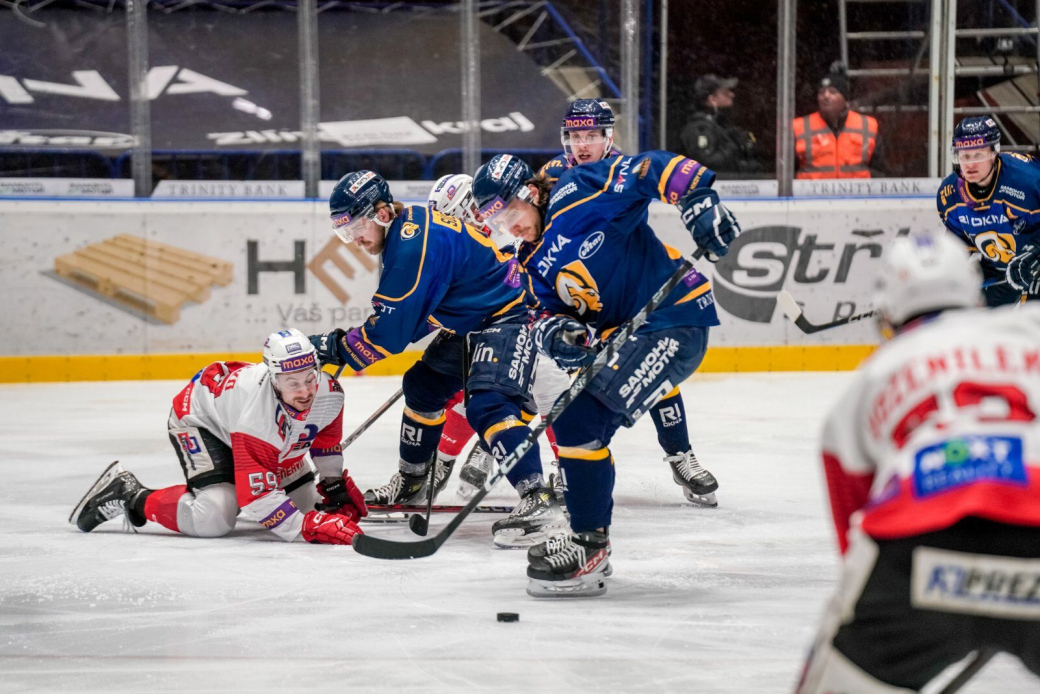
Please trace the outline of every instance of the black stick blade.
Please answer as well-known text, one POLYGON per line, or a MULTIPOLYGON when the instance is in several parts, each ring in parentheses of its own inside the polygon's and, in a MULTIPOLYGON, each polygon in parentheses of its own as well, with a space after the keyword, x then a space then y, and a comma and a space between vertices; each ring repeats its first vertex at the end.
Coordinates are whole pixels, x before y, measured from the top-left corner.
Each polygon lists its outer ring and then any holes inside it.
POLYGON ((438 550, 441 543, 436 536, 431 538, 414 542, 397 542, 369 535, 359 535, 353 537, 352 544, 355 552, 372 558, 393 560, 421 558, 431 556, 438 550))
POLYGON ((428 529, 428 522, 426 518, 416 513, 409 518, 409 526, 413 533, 420 536, 426 536, 428 529))

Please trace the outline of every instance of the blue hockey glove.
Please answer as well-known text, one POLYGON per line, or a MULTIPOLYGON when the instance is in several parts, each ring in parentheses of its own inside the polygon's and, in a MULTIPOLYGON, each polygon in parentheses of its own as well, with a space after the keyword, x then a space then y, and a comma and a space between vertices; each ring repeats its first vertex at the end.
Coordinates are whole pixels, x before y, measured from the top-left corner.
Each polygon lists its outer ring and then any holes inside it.
POLYGON ((340 329, 336 329, 330 332, 322 334, 309 336, 308 339, 315 348, 317 352, 319 361, 323 364, 328 364, 334 366, 340 366, 344 364, 344 358, 341 356, 340 347, 346 332, 340 329))
POLYGON ((1007 264, 1006 275, 1008 284, 1021 292, 1031 294, 1040 294, 1040 249, 1036 246, 1026 246, 1007 264))
POLYGON ((742 232, 739 224, 729 210, 720 202, 717 193, 713 190, 704 188, 691 191, 678 202, 682 221, 691 234, 696 245, 705 251, 705 257, 712 262, 716 262, 728 252, 730 243, 742 232))
POLYGON ((582 323, 563 315, 550 315, 539 319, 531 326, 536 347, 541 353, 554 360, 561 368, 568 369, 580 368, 594 361, 596 354, 595 350, 588 345, 588 330, 582 323))

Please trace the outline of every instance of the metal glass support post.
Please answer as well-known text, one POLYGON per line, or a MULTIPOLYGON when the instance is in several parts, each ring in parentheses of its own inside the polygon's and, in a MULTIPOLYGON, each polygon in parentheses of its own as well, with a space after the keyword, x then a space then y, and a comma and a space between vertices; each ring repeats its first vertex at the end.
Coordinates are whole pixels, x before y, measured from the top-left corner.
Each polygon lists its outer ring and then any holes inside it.
POLYGON ((794 161, 794 142, 792 124, 794 117, 794 83, 796 75, 796 28, 797 0, 778 0, 778 39, 779 53, 777 63, 778 72, 777 83, 777 131, 776 170, 779 197, 790 197, 793 193, 794 161))
POLYGON ((131 167, 134 184, 134 197, 150 197, 152 190, 152 148, 150 118, 150 103, 147 85, 148 61, 148 41, 147 0, 126 0, 125 4, 128 53, 128 75, 130 106, 130 121, 133 144, 131 152, 131 167))
POLYGON ((462 119, 465 124, 462 135, 462 163, 464 172, 471 175, 475 174, 481 163, 480 97, 481 93, 479 33, 476 0, 460 0, 461 72, 462 119))
POLYGON ((623 107, 622 116, 621 149, 634 153, 638 150, 639 146, 639 0, 622 0, 621 9, 621 91, 623 107))
POLYGON ((658 79, 659 83, 659 142, 658 149, 667 150, 667 96, 668 74, 668 0, 660 0, 660 11, 661 17, 658 79))
POLYGON ((306 198, 317 198, 319 194, 321 149, 318 135, 320 115, 317 0, 298 0, 298 32, 300 80, 301 170, 306 198))
POLYGON ((928 143, 928 176, 932 178, 939 177, 940 153, 940 121, 944 106, 942 95, 943 84, 941 64, 944 53, 945 35, 943 19, 945 0, 931 0, 931 11, 929 35, 929 95, 928 116, 929 120, 928 143))
POLYGON ((953 118, 953 110, 955 90, 956 60, 957 0, 944 0, 943 18, 945 23, 943 37, 943 54, 940 59, 941 78, 940 82, 942 93, 941 99, 940 126, 937 145, 939 153, 939 173, 952 171, 952 153, 949 145, 951 141, 954 127, 953 118))

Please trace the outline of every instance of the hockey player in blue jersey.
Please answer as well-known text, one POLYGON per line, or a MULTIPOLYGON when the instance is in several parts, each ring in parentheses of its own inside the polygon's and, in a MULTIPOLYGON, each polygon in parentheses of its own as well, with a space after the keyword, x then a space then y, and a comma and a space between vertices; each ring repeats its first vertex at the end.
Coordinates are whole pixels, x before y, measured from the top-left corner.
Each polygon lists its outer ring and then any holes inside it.
POLYGON ((996 306, 1017 302, 1024 296, 1031 301, 1040 298, 1040 162, 1027 155, 1000 152, 1000 131, 993 117, 979 116, 964 118, 955 129, 952 143, 955 170, 941 183, 937 196, 938 212, 946 228, 978 255, 985 283, 983 289, 987 305, 996 306))
MULTIPOLYGON (((485 223, 526 241, 521 251, 533 289, 545 310, 532 329, 538 349, 567 369, 588 363, 595 352, 586 343, 589 327, 602 339, 634 316, 679 267, 681 254, 662 245, 647 222, 647 208, 654 199, 678 205, 695 243, 713 263, 725 254, 740 227, 710 187, 715 174, 689 158, 665 152, 650 152, 572 168, 561 175, 555 187, 516 157, 500 154, 479 169, 474 179, 473 193, 485 223)), ((661 305, 555 422, 572 534, 556 538, 529 550, 528 593, 537 597, 601 595, 607 589, 603 579, 609 572, 609 527, 611 522, 614 463, 608 445, 619 426, 631 426, 643 413, 695 371, 705 354, 709 327, 719 324, 709 282, 698 271, 692 269, 661 305)), ((693 486, 702 471, 698 465, 689 477, 693 486)))
MULTIPOLYGON (((385 486, 365 492, 368 504, 417 504, 427 500, 427 473, 436 451, 444 421, 446 403, 465 385, 469 397, 468 420, 493 454, 500 458, 511 452, 531 432, 522 420, 521 407, 530 394, 535 352, 530 331, 530 311, 538 302, 522 280, 524 274, 515 258, 503 255, 481 231, 425 206, 404 206, 394 201, 386 181, 372 171, 360 171, 341 178, 330 197, 330 208, 335 231, 345 243, 353 241, 371 255, 381 255, 382 265, 378 286, 372 300, 375 312, 363 325, 311 337, 322 362, 361 370, 437 330, 443 331, 402 378, 405 404, 401 429, 399 470, 385 486), (468 338, 469 362, 464 364, 468 338)), ((507 477, 523 498, 533 494, 555 505, 555 498, 543 480, 538 445, 534 445, 507 477)), ((539 521, 548 527, 566 523, 557 503, 551 513, 541 513, 539 521)), ((449 468, 436 477, 434 495, 450 474, 449 468)))
MULTIPOLYGON (((614 159, 622 154, 613 146, 615 117, 608 103, 597 99, 578 99, 570 105, 561 125, 561 140, 565 151, 542 167, 539 172, 554 184, 565 171, 576 166, 614 159)), ((690 488, 682 482, 689 475, 678 472, 700 466, 692 449, 687 425, 685 403, 677 386, 648 411, 654 423, 659 443, 665 454, 664 461, 671 467, 675 481, 681 485, 691 501, 714 506, 718 503, 714 492, 704 495, 692 494, 690 488)))

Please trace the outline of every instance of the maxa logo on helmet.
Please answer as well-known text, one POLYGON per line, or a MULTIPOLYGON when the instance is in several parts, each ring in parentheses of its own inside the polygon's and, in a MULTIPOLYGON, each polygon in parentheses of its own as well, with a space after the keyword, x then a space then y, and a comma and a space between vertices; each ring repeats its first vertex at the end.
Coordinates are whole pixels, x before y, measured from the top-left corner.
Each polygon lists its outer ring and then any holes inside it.
POLYGON ((817 234, 807 234, 802 238, 802 231, 799 227, 772 226, 747 229, 731 243, 729 253, 717 263, 713 291, 717 301, 730 314, 751 322, 770 323, 776 310, 776 296, 789 279, 800 285, 820 284, 828 280, 834 284, 846 284, 856 257, 877 260, 882 256, 882 244, 871 239, 884 233, 879 230, 858 230, 851 233, 866 240, 846 243, 839 249, 835 243, 819 243, 817 234))
POLYGON ((373 172, 369 171, 361 175, 348 188, 349 192, 353 194, 358 192, 365 184, 374 179, 377 175, 373 172))
POLYGON ((315 353, 312 352, 298 357, 289 358, 285 359, 280 362, 280 368, 282 372, 288 372, 301 370, 316 367, 315 353))
POLYGON ((564 128, 593 128, 597 127, 597 123, 595 117, 578 117, 574 118, 566 118, 564 124, 564 128))
POLYGON ((957 148, 970 148, 981 147, 987 145, 986 139, 980 135, 976 137, 958 138, 957 143, 957 148))

